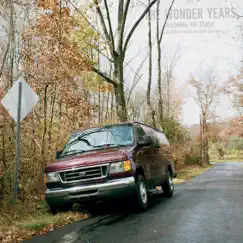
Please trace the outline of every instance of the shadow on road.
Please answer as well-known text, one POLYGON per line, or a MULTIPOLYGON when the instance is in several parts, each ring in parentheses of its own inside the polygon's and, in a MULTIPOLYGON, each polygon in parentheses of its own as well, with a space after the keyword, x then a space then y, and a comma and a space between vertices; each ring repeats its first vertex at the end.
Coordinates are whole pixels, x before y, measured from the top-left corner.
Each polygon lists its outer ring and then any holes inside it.
MULTIPOLYGON (((113 226, 117 224, 120 225, 135 221, 139 221, 145 218, 150 218, 150 215, 158 211, 158 207, 163 208, 170 203, 171 200, 176 199, 179 195, 177 192, 172 199, 168 199, 162 194, 149 197, 149 207, 145 212, 141 213, 137 213, 136 210, 132 204, 132 199, 122 200, 117 200, 110 202, 103 203, 96 206, 96 214, 91 216, 88 220, 82 220, 58 229, 41 236, 37 236, 30 240, 25 241, 31 243, 66 243, 83 242, 87 242, 85 239, 90 237, 90 234, 93 235, 93 232, 96 232, 97 228, 111 225, 113 226)), ((73 208, 74 211, 80 210, 80 208, 73 208)))
MULTIPOLYGON (((81 229, 79 229, 83 232, 91 231, 95 229, 97 227, 103 225, 107 225, 114 224, 128 218, 131 218, 141 213, 137 212, 136 207, 131 203, 133 202, 126 199, 127 200, 123 199, 123 200, 119 199, 121 200, 115 200, 111 202, 107 202, 98 204, 90 210, 91 212, 91 216, 94 218, 99 218, 96 222, 81 229)), ((158 205, 161 205, 166 202, 170 200, 167 198, 162 194, 159 195, 151 196, 149 201, 149 205, 148 209, 143 213, 147 213, 158 205)))
MULTIPOLYGON (((103 202, 99 203, 94 206, 87 208, 88 212, 93 216, 97 216, 111 214, 137 214, 136 206, 133 204, 132 199, 120 199, 118 200, 114 200, 107 202, 103 202)), ((159 194, 159 195, 150 196, 149 199, 149 205, 147 210, 151 209, 152 208, 156 205, 161 203, 167 200, 167 199, 163 194, 159 194)))

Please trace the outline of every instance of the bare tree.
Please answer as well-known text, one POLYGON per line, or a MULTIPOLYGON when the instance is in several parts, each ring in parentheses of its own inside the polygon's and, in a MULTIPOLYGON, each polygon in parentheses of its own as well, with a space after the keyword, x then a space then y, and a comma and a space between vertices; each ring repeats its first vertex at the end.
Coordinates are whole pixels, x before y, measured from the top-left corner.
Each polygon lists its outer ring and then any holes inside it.
POLYGON ((26 22, 25 18, 27 14, 26 13, 29 9, 31 5, 28 1, 18 0, 20 1, 8 0, 0 0, 0 24, 1 22, 0 28, 2 36, 1 37, 2 40, 0 49, 2 49, 2 53, 0 50, 0 75, 3 79, 6 87, 11 87, 14 80, 18 78, 19 74, 20 56, 19 50, 21 49, 20 33, 23 29, 26 22))
POLYGON ((159 26, 160 20, 160 0, 157 1, 156 17, 157 19, 156 23, 157 23, 156 28, 156 32, 157 52, 157 73, 158 71, 157 76, 158 96, 158 100, 159 116, 160 125, 163 127, 163 108, 162 89, 162 79, 161 62, 161 58, 162 42, 166 25, 172 8, 175 0, 172 0, 171 4, 167 13, 166 12, 166 17, 162 28, 160 31, 160 24, 159 26))
POLYGON ((203 75, 196 75, 192 76, 189 82, 190 87, 194 88, 194 94, 192 94, 192 97, 200 109, 200 135, 201 133, 200 139, 201 161, 202 164, 209 164, 208 147, 208 130, 207 121, 209 117, 209 112, 212 107, 217 101, 220 96, 225 90, 225 86, 218 83, 219 82, 214 72, 208 69, 203 75))
POLYGON ((234 105, 237 110, 242 117, 243 113, 243 69, 242 67, 239 71, 239 74, 235 77, 230 77, 229 81, 228 92, 229 96, 233 102, 234 105))
POLYGON ((178 46, 175 51, 172 57, 164 56, 163 55, 162 65, 161 63, 162 69, 162 76, 164 83, 164 89, 163 87, 164 93, 164 98, 165 102, 164 103, 164 107, 166 111, 164 112, 166 115, 167 119, 170 119, 172 115, 172 111, 171 111, 173 104, 172 105, 173 101, 171 95, 171 89, 173 78, 173 74, 176 66, 181 56, 180 47, 178 46))
POLYGON ((230 128, 228 136, 229 135, 234 135, 238 136, 243 137, 243 68, 242 67, 239 71, 239 74, 235 77, 230 77, 228 84, 227 91, 228 94, 230 99, 234 105, 238 113, 238 116, 233 119, 231 128, 230 128))
MULTIPOLYGON (((152 124, 155 128, 156 126, 155 115, 155 111, 152 106, 151 103, 151 93, 152 75, 152 39, 151 21, 151 10, 149 10, 148 15, 148 37, 149 55, 149 67, 148 82, 146 96, 147 103, 148 109, 148 114, 150 118, 151 116, 152 124)), ((152 1, 148 0, 148 4, 150 4, 150 2, 152 1)))
POLYGON ((158 0, 153 0, 144 10, 140 16, 136 21, 128 33, 126 37, 124 32, 127 21, 127 17, 130 9, 131 0, 120 0, 118 4, 117 12, 118 20, 118 25, 115 32, 112 26, 110 12, 110 8, 107 0, 104 0, 104 13, 103 13, 100 2, 96 0, 93 0, 94 5, 97 13, 99 17, 103 32, 104 38, 108 46, 110 59, 113 65, 113 76, 111 77, 104 72, 97 68, 93 67, 93 71, 100 75, 104 80, 113 85, 115 93, 116 104, 117 108, 117 115, 120 121, 127 121, 127 115, 126 102, 124 88, 124 61, 128 47, 130 41, 135 31, 150 9, 158 0), (105 17, 107 20, 106 22, 105 17))
POLYGON ((146 91, 142 89, 138 89, 137 87, 137 91, 132 93, 128 105, 128 119, 130 120, 134 120, 143 122, 147 122, 147 112, 148 114, 147 108, 148 108, 146 104, 146 91))

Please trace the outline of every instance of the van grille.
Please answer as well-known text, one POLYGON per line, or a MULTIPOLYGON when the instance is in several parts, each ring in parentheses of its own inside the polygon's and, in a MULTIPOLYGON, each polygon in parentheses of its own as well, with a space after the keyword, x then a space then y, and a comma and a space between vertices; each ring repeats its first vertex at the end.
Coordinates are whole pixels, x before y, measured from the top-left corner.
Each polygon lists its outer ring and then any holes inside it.
POLYGON ((108 173, 108 164, 104 164, 106 165, 96 166, 83 167, 75 168, 68 170, 60 172, 59 173, 62 183, 70 183, 86 181, 100 179, 107 177, 108 173))

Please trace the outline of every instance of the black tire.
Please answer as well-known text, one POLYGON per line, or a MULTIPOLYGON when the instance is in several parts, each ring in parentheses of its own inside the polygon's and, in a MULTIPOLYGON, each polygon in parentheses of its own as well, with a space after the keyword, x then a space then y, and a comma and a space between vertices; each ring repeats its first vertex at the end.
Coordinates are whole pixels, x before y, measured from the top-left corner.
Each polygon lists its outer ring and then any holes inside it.
POLYGON ((93 217, 96 216, 100 215, 102 211, 102 206, 105 206, 103 205, 98 204, 94 203, 92 203, 88 206, 86 206, 86 208, 89 214, 91 214, 93 217))
POLYGON ((50 206, 50 210, 53 215, 56 215, 57 213, 57 208, 52 206, 50 206))
POLYGON ((55 206, 50 206, 50 210, 53 215, 56 215, 58 211, 61 212, 65 212, 73 210, 72 209, 72 205, 63 205, 65 206, 53 207, 55 206))
POLYGON ((173 196, 174 192, 174 186, 171 173, 168 171, 166 180, 164 184, 162 186, 163 192, 165 196, 169 198, 173 196))
POLYGON ((146 210, 148 206, 148 193, 146 185, 144 181, 144 177, 142 175, 138 175, 137 177, 136 188, 135 196, 136 208, 138 212, 141 212, 146 210))

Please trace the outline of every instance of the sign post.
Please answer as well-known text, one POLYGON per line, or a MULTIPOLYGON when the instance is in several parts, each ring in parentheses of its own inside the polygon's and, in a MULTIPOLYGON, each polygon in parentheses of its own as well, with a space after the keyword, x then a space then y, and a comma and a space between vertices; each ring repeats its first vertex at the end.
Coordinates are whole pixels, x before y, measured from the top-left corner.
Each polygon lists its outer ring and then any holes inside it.
POLYGON ((18 183, 19 173, 20 155, 20 124, 21 110, 22 92, 22 84, 20 81, 18 84, 18 99, 17 112, 17 116, 16 133, 16 171, 15 178, 14 195, 14 203, 16 203, 18 191, 18 183))
POLYGON ((23 79, 20 79, 15 82, 14 83, 12 87, 4 97, 1 101, 2 104, 16 122, 16 166, 14 186, 14 203, 16 203, 17 199, 18 192, 18 188, 20 161, 20 124, 23 119, 27 116, 32 109, 34 105, 36 105, 39 101, 39 97, 23 79))

